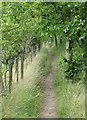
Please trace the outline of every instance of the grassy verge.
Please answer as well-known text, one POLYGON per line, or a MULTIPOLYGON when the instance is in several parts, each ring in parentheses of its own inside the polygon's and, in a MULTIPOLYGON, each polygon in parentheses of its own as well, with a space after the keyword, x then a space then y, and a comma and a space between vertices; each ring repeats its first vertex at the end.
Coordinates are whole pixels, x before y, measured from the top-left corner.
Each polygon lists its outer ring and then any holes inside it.
POLYGON ((68 79, 65 78, 64 67, 65 67, 64 64, 65 64, 63 60, 62 61, 62 57, 64 54, 65 53, 63 48, 61 49, 62 48, 57 49, 59 48, 53 48, 52 51, 53 54, 57 56, 57 61, 56 72, 56 76, 54 82, 55 90, 56 88, 57 102, 56 101, 57 108, 58 118, 85 118, 85 86, 82 81, 80 81, 76 83, 72 83, 66 80, 68 79))
POLYGON ((40 85, 40 83, 44 75, 45 76, 47 74, 50 68, 50 58, 48 57, 48 53, 47 49, 42 49, 40 53, 38 53, 32 62, 32 63, 29 67, 29 72, 28 70, 25 77, 19 85, 15 87, 16 88, 12 91, 11 95, 8 95, 2 98, 3 103, 2 104, 2 108, 3 108, 2 110, 3 118, 37 118, 39 116, 41 103, 43 98, 42 89, 40 85))

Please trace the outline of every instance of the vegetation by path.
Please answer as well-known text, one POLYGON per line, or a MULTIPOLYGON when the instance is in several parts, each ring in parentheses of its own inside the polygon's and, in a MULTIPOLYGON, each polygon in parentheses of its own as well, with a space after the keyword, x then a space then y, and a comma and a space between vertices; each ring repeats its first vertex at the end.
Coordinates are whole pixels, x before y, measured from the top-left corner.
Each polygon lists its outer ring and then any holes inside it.
POLYGON ((63 55, 64 57, 65 53, 64 47, 61 47, 57 48, 53 48, 51 52, 57 56, 57 58, 56 71, 57 69, 56 74, 54 81, 54 85, 56 90, 56 93, 57 97, 56 95, 57 100, 56 104, 57 108, 57 113, 59 118, 85 118, 85 86, 83 82, 84 81, 81 81, 73 83, 72 82, 67 80, 65 76, 65 64, 63 60, 63 55), (60 54, 61 53, 63 54, 60 54))
POLYGON ((53 81, 55 74, 56 59, 53 55, 51 59, 53 60, 51 60, 52 64, 50 71, 47 77, 46 76, 46 80, 45 78, 43 82, 44 94, 44 102, 42 106, 41 112, 41 116, 39 117, 44 118, 57 118, 56 109, 56 98, 55 91, 53 85, 53 81))
MULTIPOLYGON (((58 58, 56 67, 57 69, 57 73, 55 79, 55 88, 57 93, 57 97, 58 101, 57 104, 59 111, 58 117, 84 117, 85 92, 84 88, 84 83, 87 83, 87 21, 87 16, 86 18, 87 10, 87 1, 83 2, 31 2, 33 3, 25 2, 4 2, 0 3, 2 10, 2 18, 1 22, 2 36, 2 40, 0 40, 1 59, 2 63, 0 61, 0 83, 2 86, 2 91, 6 90, 6 94, 8 89, 10 94, 14 85, 14 79, 13 68, 15 62, 16 74, 16 82, 18 83, 20 75, 22 80, 24 76, 24 62, 30 54, 32 60, 32 56, 36 54, 42 47, 48 43, 52 46, 55 44, 56 47, 60 47, 60 44, 66 48, 63 52, 60 48, 61 51, 57 48, 56 51, 58 58), (62 57, 62 53, 67 54, 62 57), (21 66, 19 65, 19 61, 21 61, 21 66), (61 55, 58 54, 58 50, 61 54, 61 55), (83 98, 82 100, 79 98, 83 98), (20 68, 20 73, 19 71, 20 68)), ((8 115, 5 112, 4 116, 8 116, 12 113, 12 117, 16 116, 21 117, 21 116, 30 117, 38 117, 38 110, 40 103, 42 94, 40 94, 40 83, 39 78, 46 74, 50 65, 48 54, 40 54, 40 58, 37 60, 37 64, 31 65, 34 67, 33 76, 36 75, 36 77, 32 78, 32 84, 36 86, 32 86, 32 92, 28 86, 28 82, 23 82, 23 89, 18 90, 14 90, 17 94, 11 98, 11 95, 9 100, 7 96, 8 103, 11 108, 10 110, 4 106, 4 110, 9 111, 8 115), (12 101, 16 100, 15 96, 16 96, 19 101, 20 105, 15 108, 16 104, 12 105, 12 101), (21 102, 23 99, 18 99, 24 97, 24 100, 29 98, 29 102, 21 102), (28 92, 25 95, 25 88, 28 92), (22 107, 19 107, 22 103, 23 103, 22 107), (40 75, 38 79, 37 75, 40 75), (20 114, 17 112, 20 111, 20 114), (28 94, 29 92, 32 94, 28 94)), ((31 77, 26 75, 26 80, 31 77)), ((4 104, 6 102, 3 100, 4 104)))
POLYGON ((9 94, 5 96, 4 95, 2 99, 3 101, 2 108, 2 112, 3 118, 37 118, 39 115, 40 111, 39 111, 41 104, 42 98, 43 100, 42 92, 42 88, 40 86, 40 82, 43 76, 45 76, 48 72, 50 68, 50 60, 48 56, 48 52, 47 49, 42 49, 40 53, 39 52, 33 60, 29 67, 28 67, 26 72, 25 73, 24 79, 22 79, 22 82, 16 86, 16 87, 12 92, 9 96, 9 94))

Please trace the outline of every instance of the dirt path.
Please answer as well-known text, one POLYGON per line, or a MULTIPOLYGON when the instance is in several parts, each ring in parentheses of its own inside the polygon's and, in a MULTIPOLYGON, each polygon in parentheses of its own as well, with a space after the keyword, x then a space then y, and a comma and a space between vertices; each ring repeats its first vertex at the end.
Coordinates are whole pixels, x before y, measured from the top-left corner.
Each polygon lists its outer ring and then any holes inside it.
POLYGON ((45 93, 44 97, 45 96, 42 110, 41 114, 41 118, 57 118, 56 111, 56 106, 55 101, 56 103, 56 99, 55 96, 56 98, 55 91, 53 85, 53 81, 55 74, 56 59, 53 55, 52 60, 52 66, 50 71, 46 79, 45 78, 43 85, 44 83, 44 95, 45 93))

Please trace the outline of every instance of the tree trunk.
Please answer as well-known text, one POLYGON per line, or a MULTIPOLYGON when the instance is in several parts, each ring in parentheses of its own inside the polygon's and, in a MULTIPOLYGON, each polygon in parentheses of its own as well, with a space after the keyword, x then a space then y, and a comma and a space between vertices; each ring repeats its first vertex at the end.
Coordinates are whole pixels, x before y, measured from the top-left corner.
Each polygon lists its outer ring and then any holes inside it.
MULTIPOLYGON (((0 88, 1 88, 1 82, 2 82, 2 63, 1 63, 1 58, 2 58, 2 49, 0 45, 0 88)), ((0 89, 1 90, 1 89, 0 89)), ((1 92, 1 91, 0 91, 1 92)))
POLYGON ((5 88, 7 84, 6 79, 6 75, 7 71, 6 70, 4 79, 5 81, 5 88))
MULTIPOLYGON (((2 91, 2 62, 1 62, 1 59, 2 59, 2 48, 0 44, 0 96, 2 91)), ((0 98, 0 120, 2 119, 2 98, 0 98)), ((2 9, 1 5, 0 5, 0 12, 2 9)), ((1 35, 3 35, 0 33, 0 38, 1 38, 1 35)), ((0 23, 1 23, 1 20, 0 20, 0 23)), ((0 3, 1 4, 1 3, 0 3)), ((1 27, 0 27, 1 28, 1 27)), ((0 97, 1 97, 1 96, 0 97)))
POLYGON ((31 54, 30 52, 31 58, 31 63, 32 61, 32 53, 33 55, 32 50, 31 48, 31 54))
POLYGON ((53 38, 51 36, 51 41, 50 39, 51 42, 51 46, 53 43, 53 38))
POLYGON ((16 58, 16 72, 17 76, 16 80, 17 78, 17 82, 18 84, 19 77, 19 73, 18 66, 19 68, 18 64, 19 58, 16 58))
POLYGON ((7 81, 6 80, 8 69, 7 68, 7 64, 6 67, 5 78, 4 76, 5 80, 5 88, 7 85, 7 81))
POLYGON ((55 46, 57 46, 57 35, 55 33, 55 46))
POLYGON ((84 45, 84 57, 83 55, 84 59, 84 64, 85 68, 84 71, 85 73, 84 80, 87 86, 87 43, 85 47, 84 45))
POLYGON ((39 41, 38 46, 38 51, 40 51, 41 47, 41 43, 39 41))
POLYGON ((70 39, 66 41, 66 58, 69 63, 73 62, 72 61, 73 53, 72 49, 73 47, 73 40, 70 39))
POLYGON ((85 75, 84 80, 87 86, 87 66, 85 70, 85 75))
POLYGON ((66 43, 66 58, 68 62, 69 60, 69 40, 67 40, 66 43))
POLYGON ((27 70, 28 60, 27 62, 28 56, 26 56, 26 68, 27 70))
POLYGON ((21 79, 23 79, 24 73, 24 54, 22 52, 21 59, 21 79))
POLYGON ((9 64, 9 93, 11 93, 12 81, 12 70, 13 64, 9 64))
POLYGON ((35 57, 36 55, 36 44, 33 48, 33 53, 35 57))

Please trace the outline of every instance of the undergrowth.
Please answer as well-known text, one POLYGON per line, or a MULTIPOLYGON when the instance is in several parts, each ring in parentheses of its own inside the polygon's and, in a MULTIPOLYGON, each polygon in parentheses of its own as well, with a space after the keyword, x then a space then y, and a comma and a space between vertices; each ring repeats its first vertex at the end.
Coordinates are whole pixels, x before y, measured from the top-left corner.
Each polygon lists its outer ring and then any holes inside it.
POLYGON ((22 84, 21 82, 18 86, 17 85, 10 95, 9 94, 2 98, 3 103, 2 104, 2 114, 3 118, 36 118, 38 117, 40 112, 40 108, 42 101, 43 98, 42 89, 40 85, 41 80, 44 80, 41 78, 47 74, 50 68, 50 57, 48 57, 48 53, 47 49, 42 49, 36 56, 33 60, 31 65, 29 66, 29 70, 30 70, 28 74, 28 76, 24 77, 26 78, 22 80, 22 84))
POLYGON ((52 53, 57 56, 57 62, 56 71, 56 75, 54 81, 54 86, 56 91, 57 101, 56 103, 57 109, 58 118, 85 118, 85 86, 82 80, 78 81, 80 82, 72 83, 72 82, 67 80, 65 77, 65 64, 63 60, 63 56, 65 55, 65 51, 63 47, 62 48, 60 47, 58 48, 52 48, 52 53))

